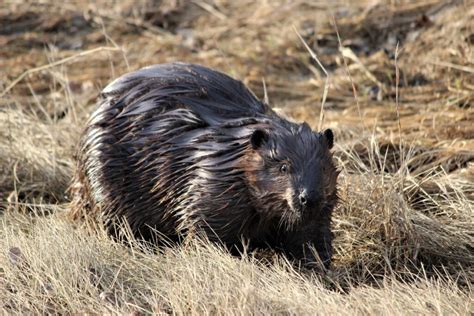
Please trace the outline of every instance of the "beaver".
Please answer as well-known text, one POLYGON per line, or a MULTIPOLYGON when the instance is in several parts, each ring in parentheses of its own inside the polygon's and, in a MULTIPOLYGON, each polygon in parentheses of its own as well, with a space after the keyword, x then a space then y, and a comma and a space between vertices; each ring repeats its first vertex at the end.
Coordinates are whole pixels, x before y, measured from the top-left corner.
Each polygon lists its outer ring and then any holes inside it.
POLYGON ((90 118, 82 138, 77 155, 77 170, 71 187, 76 213, 99 214, 107 227, 115 227, 119 219, 124 219, 135 236, 147 240, 152 240, 157 233, 175 242, 192 233, 199 233, 230 248, 237 247, 245 240, 247 246, 253 248, 269 247, 307 264, 317 262, 315 253, 328 268, 332 254, 331 214, 338 200, 336 183, 338 174, 331 151, 334 141, 333 131, 313 132, 307 123, 297 124, 279 116, 265 103, 261 101, 242 83, 224 74, 199 65, 184 63, 172 63, 150 66, 125 75, 110 83, 100 94, 98 107, 90 118))

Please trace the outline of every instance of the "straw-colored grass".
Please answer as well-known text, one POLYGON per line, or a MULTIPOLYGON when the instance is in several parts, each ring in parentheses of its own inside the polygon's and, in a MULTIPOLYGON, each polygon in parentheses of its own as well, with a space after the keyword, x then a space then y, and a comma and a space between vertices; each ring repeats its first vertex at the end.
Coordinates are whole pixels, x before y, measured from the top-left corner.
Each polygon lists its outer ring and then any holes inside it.
POLYGON ((179 248, 168 249, 159 254, 127 247, 112 241, 102 234, 89 234, 53 217, 36 219, 33 225, 30 219, 23 216, 8 214, 2 223, 1 248, 2 270, 0 301, 5 312, 14 311, 21 313, 69 313, 122 313, 143 312, 189 314, 263 314, 275 313, 363 315, 368 314, 404 314, 408 311, 414 314, 467 314, 472 307, 468 291, 459 289, 455 281, 441 272, 437 278, 428 278, 422 274, 414 276, 412 281, 406 282, 388 276, 375 286, 361 285, 349 285, 344 292, 329 289, 320 279, 301 275, 283 260, 266 267, 251 257, 239 259, 212 245, 195 242, 179 248))
POLYGON ((474 76, 474 8, 465 1, 372 1, 324 3, 308 1, 124 1, 111 5, 109 1, 81 2, 60 5, 48 1, 38 4, 12 0, 0 4, 0 212, 0 313, 181 314, 425 314, 468 315, 473 313, 474 248, 474 76), (145 65, 176 60, 202 63, 228 73, 244 81, 262 98, 266 95, 279 112, 298 121, 305 120, 315 129, 321 124, 336 131, 335 157, 341 172, 339 187, 341 202, 334 213, 335 252, 332 270, 323 275, 300 269, 272 253, 251 253, 239 258, 208 242, 193 240, 179 247, 153 250, 130 240, 124 243, 113 241, 99 228, 68 221, 68 187, 74 168, 74 154, 80 135, 100 89, 114 77, 145 65), (308 49, 316 54, 328 76, 311 57, 308 49), (324 94, 324 113, 320 112, 324 94))

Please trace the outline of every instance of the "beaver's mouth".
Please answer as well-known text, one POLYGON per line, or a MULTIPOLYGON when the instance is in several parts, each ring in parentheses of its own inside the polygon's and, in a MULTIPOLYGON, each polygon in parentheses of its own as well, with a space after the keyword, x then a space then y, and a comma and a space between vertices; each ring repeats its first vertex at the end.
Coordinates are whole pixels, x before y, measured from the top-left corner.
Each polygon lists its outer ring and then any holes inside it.
POLYGON ((299 214, 300 216, 308 212, 310 209, 308 206, 302 205, 297 197, 293 197, 288 203, 289 206, 292 211, 293 212, 299 214))
POLYGON ((284 225, 289 229, 294 226, 298 224, 301 220, 303 215, 303 210, 302 208, 297 206, 299 204, 295 204, 289 201, 286 201, 285 206, 286 211, 282 214, 281 223, 279 223, 284 225))
POLYGON ((309 206, 301 205, 297 199, 293 199, 287 202, 289 210, 291 214, 290 216, 294 217, 298 220, 303 220, 312 216, 319 213, 319 209, 318 205, 311 205, 309 206))

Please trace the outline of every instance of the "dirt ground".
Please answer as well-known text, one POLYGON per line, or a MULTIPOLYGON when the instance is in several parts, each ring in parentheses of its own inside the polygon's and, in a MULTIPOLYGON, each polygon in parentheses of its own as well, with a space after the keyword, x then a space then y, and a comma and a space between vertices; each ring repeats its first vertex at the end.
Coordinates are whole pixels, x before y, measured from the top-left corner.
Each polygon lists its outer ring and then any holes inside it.
POLYGON ((60 313, 71 312, 116 313, 239 314, 243 313, 326 314, 468 314, 473 312, 474 248, 474 2, 467 0, 258 1, 195 0, 191 1, 69 1, 65 3, 7 0, 0 3, 0 312, 5 313, 60 313), (158 254, 117 245, 106 237, 65 221, 69 199, 67 190, 74 168, 74 154, 81 132, 101 89, 117 76, 144 66, 173 61, 193 62, 215 68, 245 82, 260 99, 266 94, 272 107, 294 120, 307 122, 316 130, 332 127, 336 138, 335 154, 341 173, 339 185, 342 199, 332 224, 336 235, 334 267, 326 277, 296 271, 283 258, 273 258, 270 266, 253 257, 238 259, 211 245, 199 244, 158 254))

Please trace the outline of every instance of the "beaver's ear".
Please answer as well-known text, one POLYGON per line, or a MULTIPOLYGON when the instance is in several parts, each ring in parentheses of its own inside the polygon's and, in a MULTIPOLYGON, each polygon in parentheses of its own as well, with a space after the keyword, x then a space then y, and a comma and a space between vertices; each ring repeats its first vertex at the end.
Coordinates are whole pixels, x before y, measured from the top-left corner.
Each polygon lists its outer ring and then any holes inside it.
POLYGON ((258 129, 254 131, 251 136, 250 141, 251 144, 253 149, 257 149, 261 147, 264 143, 268 141, 269 135, 267 131, 259 129, 258 129))
POLYGON ((323 134, 325 138, 329 149, 331 149, 333 147, 334 143, 334 137, 333 133, 331 129, 326 129, 323 133, 323 134))

